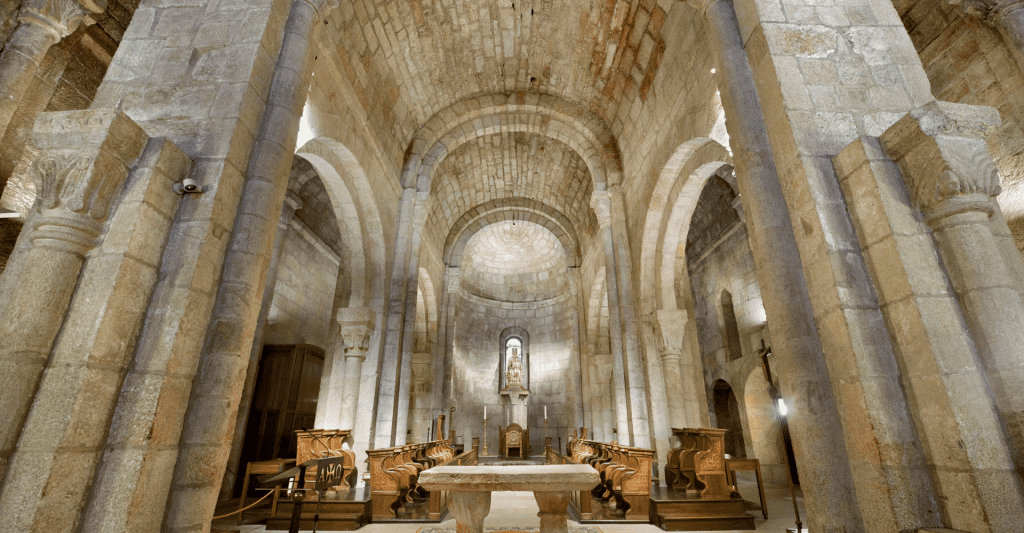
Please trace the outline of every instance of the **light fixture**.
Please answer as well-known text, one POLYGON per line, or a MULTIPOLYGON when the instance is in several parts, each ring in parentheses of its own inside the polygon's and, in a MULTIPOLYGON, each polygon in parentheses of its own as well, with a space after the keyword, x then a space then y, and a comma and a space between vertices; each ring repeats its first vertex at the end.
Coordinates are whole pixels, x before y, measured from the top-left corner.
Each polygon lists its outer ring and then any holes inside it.
POLYGON ((783 399, 779 398, 777 401, 778 410, 780 415, 784 417, 788 414, 788 409, 783 399))
POLYGON ((716 69, 714 68, 712 68, 711 71, 712 74, 715 74, 716 73, 716 69))

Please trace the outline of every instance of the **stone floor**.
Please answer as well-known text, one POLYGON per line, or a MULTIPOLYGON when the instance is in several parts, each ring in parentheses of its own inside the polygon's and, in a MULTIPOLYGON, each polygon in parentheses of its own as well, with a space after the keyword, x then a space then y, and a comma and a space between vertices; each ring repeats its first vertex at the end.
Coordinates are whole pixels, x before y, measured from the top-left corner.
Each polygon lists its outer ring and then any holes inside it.
MULTIPOLYGON (((502 492, 493 494, 490 513, 485 520, 485 526, 518 527, 539 527, 538 508, 531 492, 502 492)), ((768 506, 768 520, 763 519, 761 511, 747 511, 756 517, 756 527, 758 531, 769 531, 784 533, 786 528, 795 528, 792 504, 788 487, 781 485, 766 485, 765 489, 768 506)), ((360 533, 415 533, 422 526, 455 526, 454 520, 450 519, 439 524, 401 523, 370 524, 360 529, 360 533)), ((662 531, 659 527, 645 524, 597 524, 603 533, 654 533, 662 531)), ((263 525, 257 524, 236 526, 234 517, 214 521, 212 531, 238 531, 246 533, 257 533, 266 531, 263 525)), ((758 496, 756 484, 739 480, 739 490, 746 500, 757 502, 758 496)), ((218 506, 218 512, 229 512, 237 507, 237 500, 218 506)), ((806 516, 802 498, 798 492, 797 501, 803 520, 806 516)), ((255 521, 259 515, 254 513, 251 518, 255 521)), ((577 524, 570 520, 570 525, 577 524)))

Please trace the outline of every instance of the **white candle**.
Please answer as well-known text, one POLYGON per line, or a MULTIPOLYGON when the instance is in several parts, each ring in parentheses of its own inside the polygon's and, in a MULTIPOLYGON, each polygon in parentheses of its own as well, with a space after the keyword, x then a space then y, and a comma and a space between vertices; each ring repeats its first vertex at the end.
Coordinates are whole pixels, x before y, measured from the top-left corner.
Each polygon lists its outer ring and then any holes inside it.
POLYGON ((547 417, 547 408, 548 407, 544 406, 544 418, 546 421, 547 417))
POLYGON ((487 415, 487 408, 488 407, 484 406, 483 415, 483 417, 486 421, 487 415))

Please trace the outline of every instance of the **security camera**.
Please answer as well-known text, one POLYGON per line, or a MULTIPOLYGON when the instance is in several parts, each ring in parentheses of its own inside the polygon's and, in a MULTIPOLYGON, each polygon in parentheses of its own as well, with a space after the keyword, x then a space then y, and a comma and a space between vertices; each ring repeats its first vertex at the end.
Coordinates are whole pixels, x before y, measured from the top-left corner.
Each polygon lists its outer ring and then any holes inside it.
POLYGON ((176 183, 173 185, 173 189, 177 194, 196 193, 202 193, 202 188, 193 178, 184 178, 181 183, 176 183))

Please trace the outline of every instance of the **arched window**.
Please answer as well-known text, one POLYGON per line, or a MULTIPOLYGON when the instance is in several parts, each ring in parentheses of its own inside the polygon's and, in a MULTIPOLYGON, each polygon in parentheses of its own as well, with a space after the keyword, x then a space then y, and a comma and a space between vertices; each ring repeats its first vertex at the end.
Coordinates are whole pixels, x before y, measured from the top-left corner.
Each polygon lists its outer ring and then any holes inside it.
POLYGON ((732 361, 740 358, 742 355, 740 335, 733 305, 733 300, 731 294, 728 290, 723 290, 721 296, 721 303, 724 333, 726 337, 726 343, 727 361, 732 361))
POLYGON ((506 328, 500 335, 499 376, 499 390, 503 390, 514 383, 508 382, 510 365, 517 365, 518 376, 510 376, 521 381, 519 385, 524 389, 529 389, 529 336, 524 329, 517 327, 506 328), (513 359, 519 359, 514 364, 513 359))

